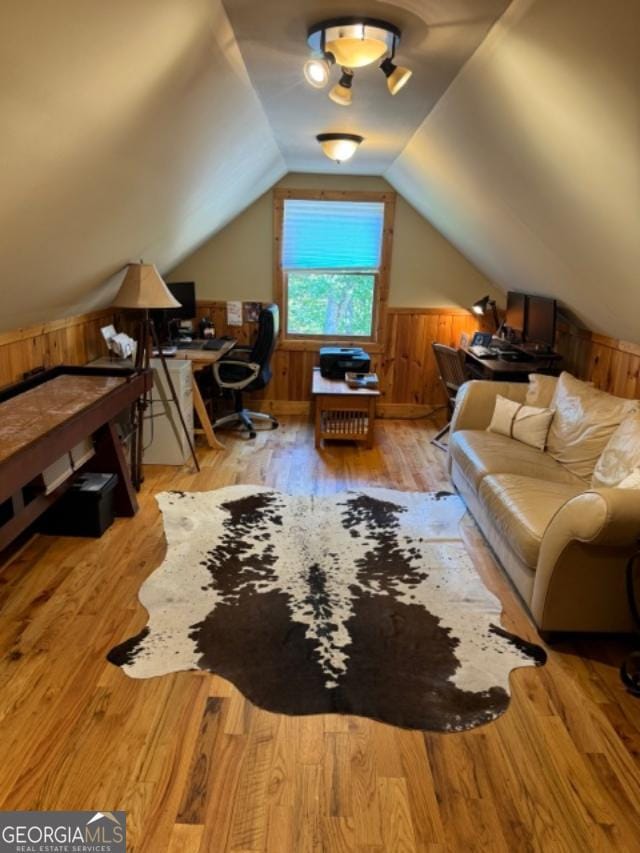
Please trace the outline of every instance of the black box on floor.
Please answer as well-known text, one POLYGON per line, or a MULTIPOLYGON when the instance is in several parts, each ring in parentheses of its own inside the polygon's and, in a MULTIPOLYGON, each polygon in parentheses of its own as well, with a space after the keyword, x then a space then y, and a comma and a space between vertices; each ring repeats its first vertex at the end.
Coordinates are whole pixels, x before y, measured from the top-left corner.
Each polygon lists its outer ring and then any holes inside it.
POLYGON ((117 474, 97 473, 86 473, 78 476, 67 492, 42 516, 38 526, 39 531, 48 535, 94 537, 101 537, 114 520, 114 490, 118 480, 117 474))
POLYGON ((370 359, 368 354, 359 347, 321 347, 320 352, 320 371, 322 377, 330 379, 344 379, 346 372, 368 373, 370 369, 370 359))

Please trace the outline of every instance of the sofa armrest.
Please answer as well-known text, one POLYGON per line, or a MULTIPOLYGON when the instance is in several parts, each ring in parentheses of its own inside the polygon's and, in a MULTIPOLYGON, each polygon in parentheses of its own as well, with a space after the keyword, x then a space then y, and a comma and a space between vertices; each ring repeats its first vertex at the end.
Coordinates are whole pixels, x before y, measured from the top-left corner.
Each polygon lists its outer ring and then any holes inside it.
MULTIPOLYGON (((611 488, 604 488, 584 492, 566 502, 555 514, 544 533, 540 550, 531 605, 531 611, 538 624, 542 624, 543 616, 552 584, 562 585, 562 579, 556 576, 569 568, 572 575, 580 575, 580 566, 576 564, 575 554, 579 554, 578 561, 586 572, 586 554, 592 547, 593 553, 609 554, 609 561, 601 559, 602 572, 615 562, 624 561, 637 549, 640 538, 640 494, 638 490, 611 488)), ((578 584, 572 592, 577 602, 584 591, 578 584)))
POLYGON ((491 421, 495 406, 496 395, 501 395, 517 402, 524 403, 529 383, 497 382, 478 380, 471 380, 463 385, 458 391, 455 408, 450 427, 451 434, 458 430, 485 430, 491 421))

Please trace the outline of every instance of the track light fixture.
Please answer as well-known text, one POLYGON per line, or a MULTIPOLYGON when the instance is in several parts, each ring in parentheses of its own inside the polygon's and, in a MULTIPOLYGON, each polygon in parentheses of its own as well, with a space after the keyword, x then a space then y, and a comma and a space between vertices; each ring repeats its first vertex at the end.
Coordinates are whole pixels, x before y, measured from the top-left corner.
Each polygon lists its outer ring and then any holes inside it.
POLYGON ((330 90, 329 97, 338 104, 348 106, 352 99, 353 69, 364 67, 383 60, 380 66, 387 79, 388 92, 394 95, 407 83, 412 73, 408 68, 397 66, 393 62, 401 34, 399 29, 386 21, 364 17, 347 17, 328 20, 315 25, 309 30, 307 41, 313 55, 304 65, 304 77, 314 88, 323 88, 329 80, 331 65, 341 65, 342 73, 339 83, 330 90))
POLYGON ((339 164, 351 158, 363 141, 363 137, 358 135, 346 133, 325 133, 317 135, 316 139, 320 144, 325 155, 339 164))
POLYGON ((352 94, 353 72, 349 69, 343 67, 340 81, 330 90, 329 95, 330 99, 339 105, 346 106, 350 105, 352 101, 352 94))

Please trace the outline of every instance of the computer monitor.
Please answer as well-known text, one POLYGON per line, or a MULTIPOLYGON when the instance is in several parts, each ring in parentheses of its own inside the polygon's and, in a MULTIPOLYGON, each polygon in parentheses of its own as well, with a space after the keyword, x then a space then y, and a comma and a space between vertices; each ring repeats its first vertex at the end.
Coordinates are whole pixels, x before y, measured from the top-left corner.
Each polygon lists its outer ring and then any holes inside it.
POLYGON ((163 343, 172 341, 177 335, 177 328, 180 320, 191 320, 196 318, 197 313, 194 282, 176 282, 167 283, 167 287, 176 300, 180 303, 180 307, 165 309, 155 309, 150 312, 160 339, 163 343))
POLYGON ((519 336, 522 336, 525 328, 526 306, 526 295, 518 292, 508 292, 507 297, 507 305, 505 321, 506 326, 519 336))
POLYGON ((167 320, 176 319, 181 319, 188 320, 195 319, 197 313, 195 291, 195 282, 173 282, 166 284, 169 290, 177 301, 180 302, 181 307, 177 308, 167 309, 166 314, 167 320))
POLYGON ((541 344, 553 349, 555 342, 556 310, 556 300, 540 296, 529 295, 527 299, 525 332, 524 336, 527 343, 541 344))

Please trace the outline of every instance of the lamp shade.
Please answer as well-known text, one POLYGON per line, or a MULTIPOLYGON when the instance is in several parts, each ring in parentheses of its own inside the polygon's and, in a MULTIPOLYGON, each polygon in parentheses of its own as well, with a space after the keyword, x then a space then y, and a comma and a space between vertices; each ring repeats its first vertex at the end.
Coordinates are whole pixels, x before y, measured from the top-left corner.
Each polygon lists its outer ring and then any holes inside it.
POLYGON ((119 291, 112 305, 119 308, 144 309, 164 309, 180 307, 180 303, 172 295, 156 268, 154 264, 132 263, 128 267, 119 291))
POLYGON ((472 310, 475 315, 481 316, 485 314, 487 310, 491 305, 492 301, 488 295, 486 295, 481 299, 476 302, 472 305, 472 310))
POLYGON ((352 100, 352 93, 353 73, 350 69, 343 68, 341 77, 339 81, 329 92, 329 98, 336 103, 340 105, 347 106, 351 104, 352 100))
POLYGON ((304 66, 304 76, 308 83, 315 88, 321 89, 328 83, 330 72, 329 61, 326 59, 312 58, 307 61, 304 66))
POLYGON ((344 162, 350 159, 363 141, 363 137, 358 135, 345 133, 325 133, 317 135, 316 139, 320 144, 325 155, 338 163, 344 162))
POLYGON ((393 62, 390 57, 386 57, 380 66, 387 79, 387 85, 389 92, 393 95, 397 94, 400 90, 408 81, 412 74, 410 69, 400 66, 396 66, 393 62))

